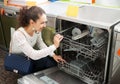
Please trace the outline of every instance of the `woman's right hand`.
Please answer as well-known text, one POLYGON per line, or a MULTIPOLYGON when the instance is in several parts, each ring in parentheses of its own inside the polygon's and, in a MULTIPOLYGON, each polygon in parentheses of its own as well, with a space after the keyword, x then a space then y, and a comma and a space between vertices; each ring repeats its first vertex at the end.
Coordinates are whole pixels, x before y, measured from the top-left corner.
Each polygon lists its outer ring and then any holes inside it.
POLYGON ((62 39, 63 39, 63 36, 59 34, 56 34, 54 37, 53 41, 55 46, 57 47, 55 48, 58 48, 62 39))

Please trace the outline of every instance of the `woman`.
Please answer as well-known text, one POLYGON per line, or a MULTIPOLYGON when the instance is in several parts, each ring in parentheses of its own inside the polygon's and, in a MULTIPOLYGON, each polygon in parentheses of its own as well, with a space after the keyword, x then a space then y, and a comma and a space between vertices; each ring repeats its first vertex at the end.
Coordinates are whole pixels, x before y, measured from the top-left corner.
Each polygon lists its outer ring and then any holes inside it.
POLYGON ((34 72, 45 69, 51 67, 55 66, 58 64, 56 63, 60 61, 64 62, 66 60, 63 60, 61 56, 58 56, 53 52, 59 47, 60 43, 60 42, 63 38, 64 37, 59 34, 56 34, 53 39, 53 45, 51 45, 47 47, 45 43, 44 43, 41 35, 41 31, 46 27, 47 19, 46 15, 44 11, 44 10, 39 7, 35 6, 29 7, 26 6, 24 7, 20 10, 18 21, 19 20, 20 27, 14 32, 11 42, 11 53, 19 54, 23 54, 27 56, 33 60, 34 68, 34 72), (36 43, 38 45, 36 46, 40 49, 38 50, 36 50, 33 48, 36 43))

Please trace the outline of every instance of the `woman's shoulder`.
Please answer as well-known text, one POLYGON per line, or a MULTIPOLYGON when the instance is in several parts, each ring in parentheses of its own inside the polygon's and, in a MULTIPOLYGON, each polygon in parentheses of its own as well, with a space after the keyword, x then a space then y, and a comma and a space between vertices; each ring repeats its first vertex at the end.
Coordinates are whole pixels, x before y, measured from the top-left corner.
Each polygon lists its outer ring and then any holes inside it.
POLYGON ((16 31, 19 31, 24 32, 25 31, 23 27, 19 27, 16 31))
POLYGON ((24 33, 24 28, 21 27, 16 30, 13 34, 13 36, 17 37, 24 36, 22 33, 24 33), (23 32, 21 33, 21 32, 23 32))

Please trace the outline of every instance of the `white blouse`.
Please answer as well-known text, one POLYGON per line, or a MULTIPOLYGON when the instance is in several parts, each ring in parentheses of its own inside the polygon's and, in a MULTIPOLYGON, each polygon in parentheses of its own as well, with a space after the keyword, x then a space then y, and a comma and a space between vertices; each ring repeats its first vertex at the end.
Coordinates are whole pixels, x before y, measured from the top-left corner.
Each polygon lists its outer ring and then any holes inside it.
POLYGON ((31 36, 25 31, 23 27, 21 27, 16 31, 15 31, 12 37, 10 44, 10 50, 11 48, 10 52, 12 53, 16 53, 17 54, 22 53, 34 60, 37 60, 41 58, 45 57, 49 55, 52 56, 54 55, 54 51, 56 50, 56 47, 53 45, 47 47, 47 46, 43 41, 41 36, 41 32, 38 34, 34 33, 33 36, 31 36), (36 43, 37 45, 39 49, 40 50, 37 50, 33 48, 36 43))

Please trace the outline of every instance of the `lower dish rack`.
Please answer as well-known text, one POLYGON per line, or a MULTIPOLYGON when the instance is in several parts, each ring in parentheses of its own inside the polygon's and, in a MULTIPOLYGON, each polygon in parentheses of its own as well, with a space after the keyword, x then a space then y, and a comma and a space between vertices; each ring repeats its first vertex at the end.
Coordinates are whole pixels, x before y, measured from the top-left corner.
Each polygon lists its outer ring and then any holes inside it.
POLYGON ((104 65, 103 67, 104 64, 98 65, 102 62, 101 61, 100 59, 93 61, 89 59, 87 59, 81 56, 80 58, 82 59, 73 60, 69 62, 67 62, 63 64, 64 63, 59 63, 58 65, 59 69, 67 73, 77 77, 84 81, 85 82, 89 84, 100 84, 100 81, 104 80, 103 79, 104 68, 103 70, 104 65))

